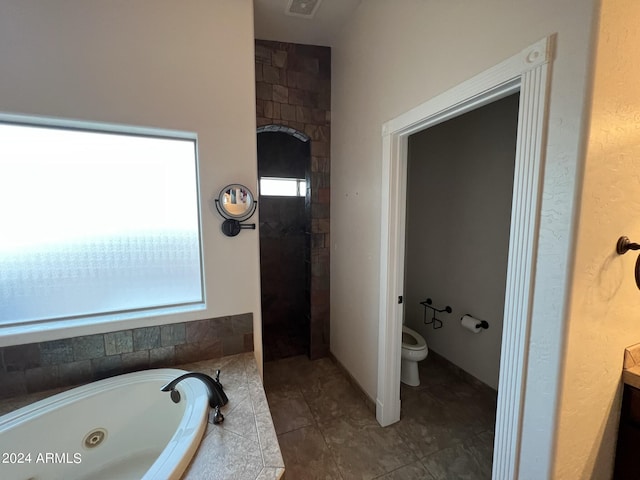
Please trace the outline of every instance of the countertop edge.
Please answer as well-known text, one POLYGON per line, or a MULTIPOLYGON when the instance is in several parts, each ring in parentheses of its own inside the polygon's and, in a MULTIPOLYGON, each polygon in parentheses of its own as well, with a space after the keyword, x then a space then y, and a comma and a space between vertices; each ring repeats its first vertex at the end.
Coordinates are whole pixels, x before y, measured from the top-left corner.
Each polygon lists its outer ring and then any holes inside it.
POLYGON ((623 383, 640 389, 640 343, 625 348, 622 376, 623 383))

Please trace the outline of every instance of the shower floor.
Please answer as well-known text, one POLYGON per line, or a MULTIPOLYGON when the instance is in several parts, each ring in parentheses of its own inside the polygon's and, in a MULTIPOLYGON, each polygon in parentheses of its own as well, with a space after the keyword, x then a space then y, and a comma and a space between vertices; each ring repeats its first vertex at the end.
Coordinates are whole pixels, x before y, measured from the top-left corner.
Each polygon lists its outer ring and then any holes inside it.
POLYGON ((282 322, 265 325, 263 329, 263 349, 264 361, 268 362, 283 359, 300 355, 307 355, 308 351, 309 335, 304 326, 293 324, 293 322, 287 323, 282 322))

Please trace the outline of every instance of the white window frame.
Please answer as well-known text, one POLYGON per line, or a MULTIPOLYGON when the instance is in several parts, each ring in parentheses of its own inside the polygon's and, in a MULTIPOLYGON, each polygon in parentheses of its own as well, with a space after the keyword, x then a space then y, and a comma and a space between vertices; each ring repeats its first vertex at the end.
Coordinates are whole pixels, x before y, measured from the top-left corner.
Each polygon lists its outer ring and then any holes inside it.
POLYGON ((207 309, 206 298, 206 287, 202 215, 200 186, 200 167, 198 155, 198 143, 197 134, 193 132, 97 122, 82 121, 78 120, 4 113, 0 112, 0 122, 18 124, 30 126, 58 128, 138 136, 177 139, 194 141, 195 147, 195 172, 200 259, 201 301, 187 304, 152 307, 137 310, 50 320, 28 323, 13 324, 0 327, 0 347, 53 340, 84 335, 103 333, 120 330, 145 327, 198 319, 202 316, 201 312, 207 309))

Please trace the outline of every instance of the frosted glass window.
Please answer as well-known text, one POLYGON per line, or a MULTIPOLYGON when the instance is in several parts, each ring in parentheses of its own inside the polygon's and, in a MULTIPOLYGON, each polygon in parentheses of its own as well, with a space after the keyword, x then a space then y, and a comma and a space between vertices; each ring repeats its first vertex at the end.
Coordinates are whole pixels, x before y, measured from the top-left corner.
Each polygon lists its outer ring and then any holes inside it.
POLYGON ((306 181, 303 179, 287 178, 265 177, 260 177, 260 195, 265 196, 299 196, 304 197, 306 194, 306 181))
POLYGON ((159 135, 122 132, 113 127, 108 131, 65 127, 60 120, 54 126, 0 122, 0 326, 35 323, 59 319, 80 318, 192 305, 204 302, 198 200, 196 134, 159 135))

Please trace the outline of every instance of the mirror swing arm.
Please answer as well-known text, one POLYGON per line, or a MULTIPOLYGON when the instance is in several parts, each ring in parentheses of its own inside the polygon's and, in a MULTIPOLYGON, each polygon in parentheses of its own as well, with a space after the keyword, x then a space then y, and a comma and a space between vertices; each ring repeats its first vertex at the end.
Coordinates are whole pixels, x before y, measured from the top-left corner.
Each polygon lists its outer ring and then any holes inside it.
POLYGON ((257 208, 257 202, 252 193, 246 186, 238 184, 229 184, 220 191, 219 197, 215 199, 215 207, 219 214, 225 219, 222 224, 221 229, 224 234, 230 237, 238 235, 242 229, 256 229, 256 224, 242 224, 241 222, 248 220, 255 212, 257 208), (246 201, 240 202, 228 200, 237 192, 241 192, 246 195, 246 201), (237 206, 238 205, 245 205, 244 210, 233 212, 226 204, 237 206))
MULTIPOLYGON (((241 229, 256 229, 256 223, 248 224, 242 224, 241 221, 236 219, 227 217, 221 208, 219 199, 215 199, 216 208, 220 214, 225 219, 222 224, 221 228, 223 233, 227 236, 235 236, 239 233, 241 229)), ((255 200, 253 203, 251 216, 257 207, 257 203, 255 200)))

